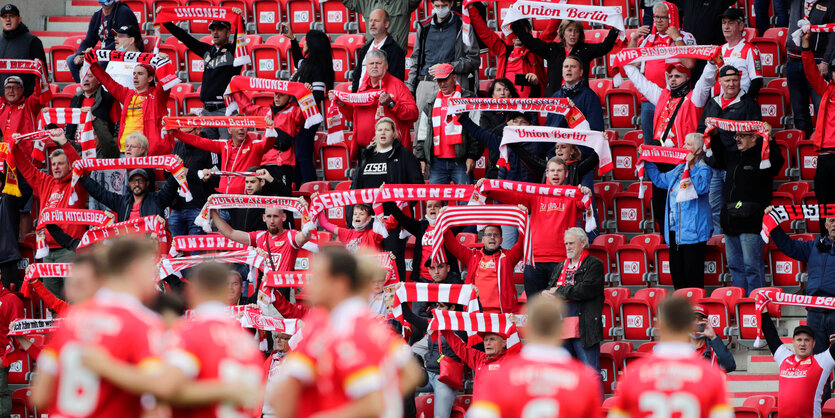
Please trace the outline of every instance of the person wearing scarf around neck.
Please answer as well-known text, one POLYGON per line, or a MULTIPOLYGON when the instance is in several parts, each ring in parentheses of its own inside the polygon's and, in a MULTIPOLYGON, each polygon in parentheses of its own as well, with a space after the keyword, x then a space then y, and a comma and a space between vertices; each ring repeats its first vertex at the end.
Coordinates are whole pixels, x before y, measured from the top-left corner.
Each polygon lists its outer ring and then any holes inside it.
MULTIPOLYGON (((353 212, 351 225, 352 229, 336 226, 327 219, 326 210, 319 213, 317 220, 320 226, 327 231, 336 235, 338 240, 344 243, 346 249, 355 254, 361 250, 365 249, 378 253, 383 251, 382 241, 389 236, 388 230, 396 228, 396 222, 391 218, 385 222, 376 217, 371 206, 366 204, 358 204, 353 206, 353 212)), ((319 193, 315 193, 311 197, 313 200, 319 193)))

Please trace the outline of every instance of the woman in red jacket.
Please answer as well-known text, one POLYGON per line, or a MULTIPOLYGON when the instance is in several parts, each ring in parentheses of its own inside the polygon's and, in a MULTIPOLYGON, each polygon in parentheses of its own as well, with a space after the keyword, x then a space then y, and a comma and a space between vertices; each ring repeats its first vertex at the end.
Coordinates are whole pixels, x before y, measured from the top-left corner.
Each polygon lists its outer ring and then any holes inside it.
POLYGON ((133 76, 134 89, 128 89, 112 79, 98 63, 94 52, 90 51, 85 55, 85 59, 90 65, 90 70, 112 96, 122 104, 122 108, 118 141, 120 152, 125 152, 125 137, 134 132, 142 132, 148 139, 149 143, 148 156, 169 154, 173 148, 173 141, 161 136, 160 129, 163 117, 167 115, 167 105, 171 90, 165 90, 162 85, 154 83, 155 67, 140 62, 134 69, 133 76))

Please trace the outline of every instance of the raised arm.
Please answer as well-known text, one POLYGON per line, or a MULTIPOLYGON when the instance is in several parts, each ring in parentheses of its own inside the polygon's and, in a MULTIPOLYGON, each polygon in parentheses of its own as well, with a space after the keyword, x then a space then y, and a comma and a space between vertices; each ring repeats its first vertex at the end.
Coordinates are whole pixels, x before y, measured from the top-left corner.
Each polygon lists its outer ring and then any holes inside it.
POLYGON ((775 244, 779 250, 789 257, 804 263, 808 263, 810 254, 813 249, 815 241, 797 241, 792 239, 784 232, 782 228, 778 225, 775 229, 771 231, 771 236, 773 239, 775 244))
POLYGON ((274 292, 275 300, 272 304, 283 317, 289 319, 298 319, 302 318, 306 315, 310 308, 300 304, 294 304, 290 302, 279 292, 274 292))
MULTIPOLYGON (((451 230, 447 230, 443 236, 444 247, 457 259, 464 263, 469 263, 469 261, 473 256, 473 252, 458 242, 451 230)), ((466 282, 468 284, 472 283, 474 274, 468 274, 466 282)))
POLYGON ((210 152, 220 154, 223 152, 224 146, 223 142, 205 138, 195 135, 182 132, 178 130, 171 131, 174 137, 190 145, 210 152))
POLYGON ((511 25, 513 32, 517 37, 530 51, 544 59, 550 58, 552 47, 556 48, 562 46, 555 43, 546 42, 541 39, 534 38, 531 33, 524 29, 524 25, 513 23, 511 25))
POLYGON ((613 27, 610 30, 606 38, 601 43, 591 43, 587 44, 585 56, 591 59, 601 57, 611 52, 614 47, 620 32, 618 29, 613 27))
POLYGON ((175 24, 170 22, 167 22, 162 24, 171 34, 186 46, 190 50, 200 57, 211 47, 207 44, 202 42, 195 38, 175 24))
POLYGON ((452 331, 446 330, 441 332, 441 334, 455 354, 469 367, 474 370, 487 361, 487 355, 483 352, 470 347, 452 331))
POLYGON ((768 312, 764 310, 761 315, 761 325, 762 331, 768 345, 770 351, 774 354, 783 344, 779 336, 776 328, 768 312))
POLYGON ((245 245, 254 245, 250 241, 249 234, 243 231, 237 230, 231 227, 227 222, 222 219, 216 210, 211 210, 211 217, 219 232, 227 238, 245 245))
POLYGON ((650 81, 642 74, 638 68, 632 65, 626 65, 622 67, 628 77, 633 83, 638 91, 650 102, 656 105, 661 95, 662 89, 650 81))
POLYGON ((115 193, 107 190, 97 182, 91 179, 87 176, 82 176, 79 180, 79 182, 87 191, 89 195, 109 208, 118 213, 122 205, 122 197, 115 193))
POLYGON ((499 56, 507 54, 507 44, 494 32, 489 28, 483 18, 479 13, 477 8, 471 4, 468 8, 472 26, 478 36, 485 44, 492 54, 499 56))
POLYGON ((417 236, 426 233, 420 221, 414 219, 401 211, 394 202, 383 202, 384 213, 387 215, 393 216, 400 226, 401 226, 412 235, 417 236))

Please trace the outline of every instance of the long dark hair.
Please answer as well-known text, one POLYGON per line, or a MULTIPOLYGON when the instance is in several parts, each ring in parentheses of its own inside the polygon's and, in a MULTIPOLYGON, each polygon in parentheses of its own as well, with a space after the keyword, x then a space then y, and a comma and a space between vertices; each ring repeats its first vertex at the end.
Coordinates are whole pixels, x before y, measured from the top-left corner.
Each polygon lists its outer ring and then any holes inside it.
POLYGON ((519 98, 520 96, 515 86, 509 79, 505 78, 498 78, 490 83, 487 94, 487 97, 492 98, 495 88, 496 84, 501 84, 508 90, 509 90, 512 98, 519 98))
POLYGON ((298 81, 305 82, 324 81, 327 90, 333 89, 334 83, 334 76, 331 43, 329 38, 324 32, 317 30, 311 30, 306 34, 305 41, 308 49, 307 54, 298 71, 298 81), (313 80, 314 68, 318 67, 324 73, 324 80, 313 80))

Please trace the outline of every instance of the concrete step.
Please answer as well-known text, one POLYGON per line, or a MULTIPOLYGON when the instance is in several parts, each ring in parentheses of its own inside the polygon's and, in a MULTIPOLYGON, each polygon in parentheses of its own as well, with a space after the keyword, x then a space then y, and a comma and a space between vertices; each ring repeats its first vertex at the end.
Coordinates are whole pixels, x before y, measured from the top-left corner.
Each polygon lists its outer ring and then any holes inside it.
POLYGON ((778 388, 778 378, 776 374, 750 374, 730 373, 727 377, 729 395, 733 406, 741 406, 746 398, 755 395, 762 395, 767 394, 776 396, 778 388))
POLYGON ((768 355, 751 355, 748 360, 747 373, 754 374, 772 374, 776 375, 779 371, 779 367, 772 356, 768 355))
POLYGON ((95 0, 65 0, 66 15, 73 16, 85 16, 89 19, 97 10, 101 9, 101 5, 95 0))
POLYGON ((46 31, 59 31, 82 32, 86 32, 89 24, 90 18, 89 16, 48 16, 46 23, 46 31))
POLYGON ((33 31, 32 33, 39 37, 43 44, 45 49, 51 48, 56 45, 61 45, 68 37, 80 35, 82 36, 86 34, 86 31, 77 32, 75 31, 33 31))

